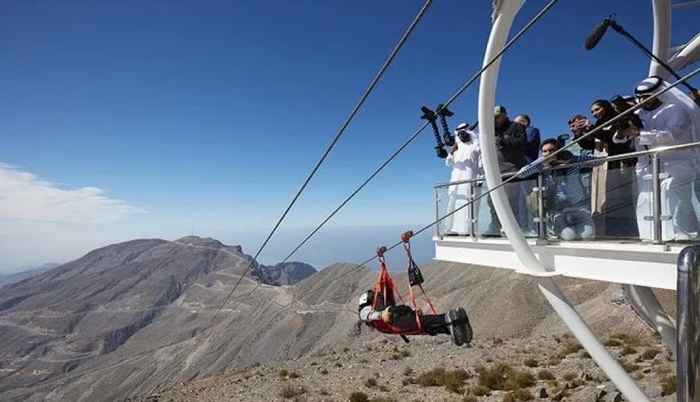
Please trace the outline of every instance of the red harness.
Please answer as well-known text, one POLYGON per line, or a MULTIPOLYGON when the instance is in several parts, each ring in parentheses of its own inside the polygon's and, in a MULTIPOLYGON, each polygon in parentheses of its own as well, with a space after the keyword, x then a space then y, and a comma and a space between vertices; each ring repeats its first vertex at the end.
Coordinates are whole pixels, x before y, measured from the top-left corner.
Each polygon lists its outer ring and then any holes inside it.
MULTIPOLYGON (((410 237, 414 234, 411 232, 407 232, 402 235, 403 245, 408 257, 409 263, 408 267, 409 277, 409 295, 415 315, 417 325, 417 329, 413 330, 406 330, 396 326, 386 323, 382 320, 371 321, 369 325, 383 333, 399 335, 425 335, 422 325, 421 312, 417 305, 416 296, 413 290, 414 286, 418 286, 426 302, 433 314, 437 313, 432 303, 422 287, 422 275, 412 257, 410 249, 410 237), (421 280, 415 282, 416 273, 421 280)), ((387 247, 380 247, 377 251, 377 255, 380 263, 380 267, 378 276, 374 286, 374 297, 372 305, 374 310, 377 311, 383 306, 383 308, 396 305, 396 297, 403 305, 403 300, 390 275, 384 257, 387 247)))

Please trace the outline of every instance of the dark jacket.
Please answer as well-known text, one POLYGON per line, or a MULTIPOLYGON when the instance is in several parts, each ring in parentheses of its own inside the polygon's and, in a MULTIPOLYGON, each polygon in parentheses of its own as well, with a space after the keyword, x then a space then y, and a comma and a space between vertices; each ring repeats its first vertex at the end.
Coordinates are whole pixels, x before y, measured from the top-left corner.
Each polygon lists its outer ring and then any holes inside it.
POLYGON ((539 156, 541 142, 540 133, 539 129, 530 126, 525 129, 526 134, 526 138, 524 146, 524 152, 528 163, 536 160, 539 156))
POLYGON ((495 143, 498 153, 498 159, 500 171, 502 173, 516 171, 527 164, 524 147, 526 139, 525 126, 509 121, 502 128, 496 127, 495 132, 495 143))

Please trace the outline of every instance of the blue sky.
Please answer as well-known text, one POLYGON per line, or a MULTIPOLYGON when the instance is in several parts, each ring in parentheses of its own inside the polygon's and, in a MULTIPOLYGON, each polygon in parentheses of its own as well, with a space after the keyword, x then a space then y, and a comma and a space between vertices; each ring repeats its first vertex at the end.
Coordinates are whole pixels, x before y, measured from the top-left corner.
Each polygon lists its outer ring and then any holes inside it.
MULTIPOLYGON (((5 1, 0 17, 1 60, 0 65, 0 162, 16 173, 32 173, 32 182, 69 192, 87 188, 99 188, 99 202, 121 200, 118 213, 109 219, 72 220, 67 226, 45 217, 33 220, 25 216, 0 215, 8 228, 0 237, 0 250, 9 266, 75 258, 97 245, 139 237, 177 238, 192 232, 243 245, 249 253, 274 222, 423 1, 272 1, 37 2, 5 1)), ((319 221, 419 125, 419 106, 439 104, 480 66, 489 29, 490 1, 436 1, 294 211, 262 261, 273 262, 304 234, 303 230, 319 221)), ((573 113, 587 111, 591 100, 627 92, 646 74, 649 61, 620 37, 610 32, 594 51, 585 51, 582 43, 593 26, 609 13, 617 13, 618 22, 649 45, 651 41, 651 1, 562 1, 504 58, 498 98, 512 114, 527 112, 546 137, 566 132, 566 119, 573 113)), ((388 225, 409 227, 432 219, 432 184, 446 180, 450 172, 434 156, 431 133, 427 131, 319 235, 343 233, 345 227, 388 225)), ((696 34, 699 8, 674 14, 674 44, 696 34)), ((474 121, 477 85, 452 106, 458 120, 474 121)), ((546 3, 529 0, 515 23, 519 28, 546 3)))

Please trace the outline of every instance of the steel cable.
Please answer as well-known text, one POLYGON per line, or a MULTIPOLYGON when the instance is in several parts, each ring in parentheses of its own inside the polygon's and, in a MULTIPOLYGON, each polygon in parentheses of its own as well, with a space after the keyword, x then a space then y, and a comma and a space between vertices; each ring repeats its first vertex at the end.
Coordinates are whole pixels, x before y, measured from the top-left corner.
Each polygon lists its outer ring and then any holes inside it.
POLYGON ((248 266, 221 305, 217 311, 220 311, 226 304, 244 278, 256 263, 257 259, 265 248, 274 234, 278 229, 290 211, 330 153, 342 136, 349 125, 380 80, 414 30, 425 14, 432 3, 432 0, 427 0, 423 5, 411 23, 392 50, 390 54, 370 83, 351 112, 341 126, 335 136, 302 184, 272 229, 256 252, 248 266))

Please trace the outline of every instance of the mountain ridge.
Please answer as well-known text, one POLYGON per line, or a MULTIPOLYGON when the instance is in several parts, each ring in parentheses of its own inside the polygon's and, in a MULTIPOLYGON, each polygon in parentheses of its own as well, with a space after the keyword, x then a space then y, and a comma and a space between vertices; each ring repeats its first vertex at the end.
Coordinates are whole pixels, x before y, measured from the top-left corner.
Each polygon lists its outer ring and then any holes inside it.
MULTIPOLYGON (((0 370, 0 394, 8 401, 78 400, 111 401, 137 395, 146 395, 159 386, 220 374, 230 369, 265 362, 283 361, 325 352, 380 337, 376 332, 364 331, 359 338, 355 333, 357 294, 372 287, 376 273, 354 264, 334 264, 292 285, 279 286, 258 281, 256 275, 240 276, 253 260, 238 249, 206 240, 184 238, 174 242, 150 239, 99 249, 77 260, 10 287, 0 295, 0 358, 4 362, 0 370), (221 305, 237 283, 237 288, 226 305, 221 305)), ((541 328, 553 312, 536 289, 536 280, 507 270, 497 270, 461 264, 434 263, 423 267, 426 288, 438 309, 444 310, 458 306, 467 307, 478 338, 528 336, 541 328)), ((599 296, 611 285, 590 281, 557 280, 576 305, 594 300, 599 305, 607 300, 599 296)), ((635 320, 609 319, 620 315, 620 311, 609 309, 606 314, 593 316, 593 329, 613 331, 637 328, 635 320), (596 320, 606 323, 607 328, 596 328, 596 320)), ((403 288, 407 281, 405 273, 393 273, 396 282, 403 288)), ((646 330, 642 323, 638 331, 646 330)))

